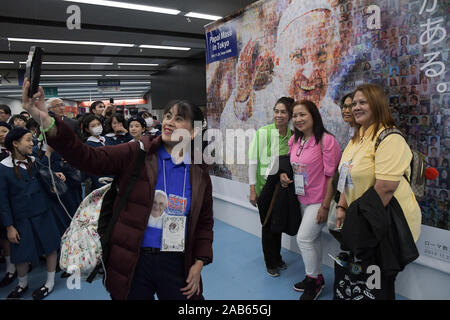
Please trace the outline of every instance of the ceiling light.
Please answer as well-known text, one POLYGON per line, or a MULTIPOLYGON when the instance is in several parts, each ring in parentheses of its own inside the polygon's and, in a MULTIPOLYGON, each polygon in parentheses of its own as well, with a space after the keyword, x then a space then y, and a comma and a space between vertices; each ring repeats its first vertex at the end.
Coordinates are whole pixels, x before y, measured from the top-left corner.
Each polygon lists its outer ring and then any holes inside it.
MULTIPOLYGON (((89 88, 64 88, 57 90, 60 92, 71 92, 82 91, 95 90, 95 91, 99 88, 97 87, 93 87, 89 88)), ((121 90, 147 90, 150 88, 148 87, 122 87, 121 90)), ((21 92, 21 90, 17 90, 18 93, 19 92, 21 92)), ((16 92, 15 90, 10 92, 16 92)))
POLYGON ((97 83, 95 82, 76 83, 69 83, 71 82, 63 83, 55 82, 57 83, 46 82, 40 83, 41 86, 58 86, 75 85, 84 86, 93 85, 97 85, 97 83))
POLYGON ((205 14, 193 12, 190 12, 184 15, 187 17, 198 18, 208 20, 212 20, 214 21, 222 18, 223 17, 219 16, 205 14))
POLYGON ((29 42, 48 43, 65 44, 86 45, 93 45, 108 46, 129 47, 133 47, 136 45, 132 44, 117 43, 103 42, 79 41, 60 40, 40 39, 15 38, 14 38, 7 38, 8 41, 19 42, 29 42))
POLYGON ((0 90, 0 94, 7 93, 19 93, 23 91, 21 90, 2 90, 1 92, 0 90))
POLYGON ((167 50, 177 50, 184 51, 188 51, 192 48, 186 47, 182 47, 168 46, 150 45, 139 45, 140 48, 160 49, 167 50))
POLYGON ((149 77, 152 75, 135 75, 127 74, 129 75, 125 74, 126 75, 122 74, 108 74, 104 76, 109 77, 149 77))
POLYGON ((133 84, 134 85, 139 84, 137 85, 146 84, 151 84, 151 82, 149 81, 139 81, 141 82, 137 81, 136 82, 128 81, 124 81, 120 83, 122 84, 120 85, 129 85, 133 84))
POLYGON ((180 12, 179 10, 163 8, 137 4, 121 2, 116 1, 96 0, 64 0, 64 1, 80 3, 95 5, 112 7, 126 9, 151 12, 175 15, 179 14, 180 12))
POLYGON ((12 61, 0 61, 0 64, 13 64, 16 62, 12 61))
POLYGON ((101 63, 83 62, 44 62, 41 64, 52 65, 113 65, 113 63, 101 63))
POLYGON ((91 75, 93 74, 85 74, 87 75, 77 74, 70 75, 64 74, 66 75, 41 75, 41 77, 102 77, 102 75, 97 74, 91 75))
POLYGON ((143 63, 118 63, 119 66, 147 66, 159 66, 159 64, 143 63))

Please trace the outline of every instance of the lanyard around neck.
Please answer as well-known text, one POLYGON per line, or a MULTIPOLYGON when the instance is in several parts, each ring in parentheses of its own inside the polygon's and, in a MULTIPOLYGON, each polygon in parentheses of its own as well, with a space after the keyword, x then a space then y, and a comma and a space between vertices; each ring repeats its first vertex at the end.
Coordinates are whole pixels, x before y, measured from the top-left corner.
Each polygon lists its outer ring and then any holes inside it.
MULTIPOLYGON (((164 187, 166 195, 167 195, 166 177, 165 168, 165 161, 163 158, 163 169, 164 183, 164 187)), ((186 181, 187 167, 185 166, 184 182, 183 189, 183 199, 185 196, 185 191, 186 181)))
POLYGON ((297 157, 301 157, 300 156, 306 144, 309 140, 312 137, 307 138, 309 139, 304 140, 303 138, 301 139, 299 148, 296 153, 297 157))

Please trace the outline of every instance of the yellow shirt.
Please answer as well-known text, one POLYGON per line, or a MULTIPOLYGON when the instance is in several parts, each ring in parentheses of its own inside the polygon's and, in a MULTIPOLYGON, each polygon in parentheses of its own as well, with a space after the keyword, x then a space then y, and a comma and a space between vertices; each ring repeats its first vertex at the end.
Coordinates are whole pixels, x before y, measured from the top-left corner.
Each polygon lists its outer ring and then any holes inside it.
POLYGON ((346 185, 344 192, 348 205, 359 198, 371 187, 375 185, 375 180, 400 181, 400 183, 394 194, 404 213, 415 242, 418 240, 421 228, 421 211, 413 192, 408 182, 402 175, 406 172, 406 177, 410 177, 410 164, 412 157, 411 151, 404 138, 397 134, 388 135, 379 145, 375 154, 375 145, 378 135, 385 129, 381 127, 372 141, 374 125, 368 128, 362 137, 362 127, 360 133, 361 140, 355 143, 350 141, 343 153, 339 167, 341 169, 342 163, 351 161, 349 171, 353 184, 353 188, 346 185))

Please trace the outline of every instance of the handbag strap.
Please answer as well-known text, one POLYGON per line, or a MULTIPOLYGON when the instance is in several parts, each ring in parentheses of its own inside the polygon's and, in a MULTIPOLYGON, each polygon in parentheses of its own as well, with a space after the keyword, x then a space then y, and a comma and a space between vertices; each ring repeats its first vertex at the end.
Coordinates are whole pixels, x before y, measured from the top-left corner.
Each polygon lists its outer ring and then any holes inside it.
MULTIPOLYGON (((121 212, 124 207, 131 192, 139 175, 140 171, 145 159, 146 152, 139 148, 138 156, 130 179, 125 192, 119 200, 118 204, 113 210, 113 214, 104 235, 101 239, 102 248, 105 247, 106 242, 108 242, 110 238, 111 234, 121 212)), ((90 284, 92 282, 99 270, 102 265, 100 261, 88 277, 86 281, 90 284)), ((104 278, 106 275, 106 270, 104 270, 104 278)), ((105 253, 103 251, 102 255, 105 253)))
POLYGON ((265 220, 263 224, 263 228, 266 225, 271 215, 276 198, 280 187, 280 182, 278 182, 275 188, 268 211, 267 212, 265 220))
POLYGON ((118 204, 113 210, 113 215, 107 229, 105 233, 108 236, 104 237, 109 240, 110 236, 120 214, 125 205, 132 190, 138 177, 143 163, 145 158, 146 152, 140 149, 139 148, 139 153, 136 162, 135 166, 125 192, 123 196, 119 200, 118 204))

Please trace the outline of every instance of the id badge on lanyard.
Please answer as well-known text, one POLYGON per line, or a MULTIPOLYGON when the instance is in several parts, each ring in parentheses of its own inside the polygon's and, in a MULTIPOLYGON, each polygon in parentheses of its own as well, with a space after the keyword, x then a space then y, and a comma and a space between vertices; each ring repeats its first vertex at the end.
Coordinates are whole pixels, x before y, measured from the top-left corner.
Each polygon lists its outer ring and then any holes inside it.
MULTIPOLYGON (((185 170, 185 176, 183 190, 183 196, 180 196, 172 194, 169 195, 167 213, 163 219, 162 234, 161 251, 180 252, 184 252, 185 248, 186 222, 187 219, 185 213, 187 206, 187 198, 184 197, 186 180, 186 168, 185 170)), ((165 188, 166 190, 166 182, 164 177, 165 188)), ((164 174, 165 176, 165 167, 164 168, 164 174)))
POLYGON ((294 174, 294 178, 295 194, 304 196, 305 194, 305 185, 307 185, 307 168, 305 165, 293 164, 294 174))
POLYGON ((354 188, 350 172, 351 168, 352 168, 352 164, 351 160, 348 162, 344 162, 341 166, 338 183, 337 188, 338 191, 342 193, 344 192, 345 187, 347 187, 350 189, 354 188))
POLYGON ((185 248, 185 236, 186 220, 186 216, 166 215, 164 218, 163 223, 162 240, 161 251, 183 252, 185 248))

